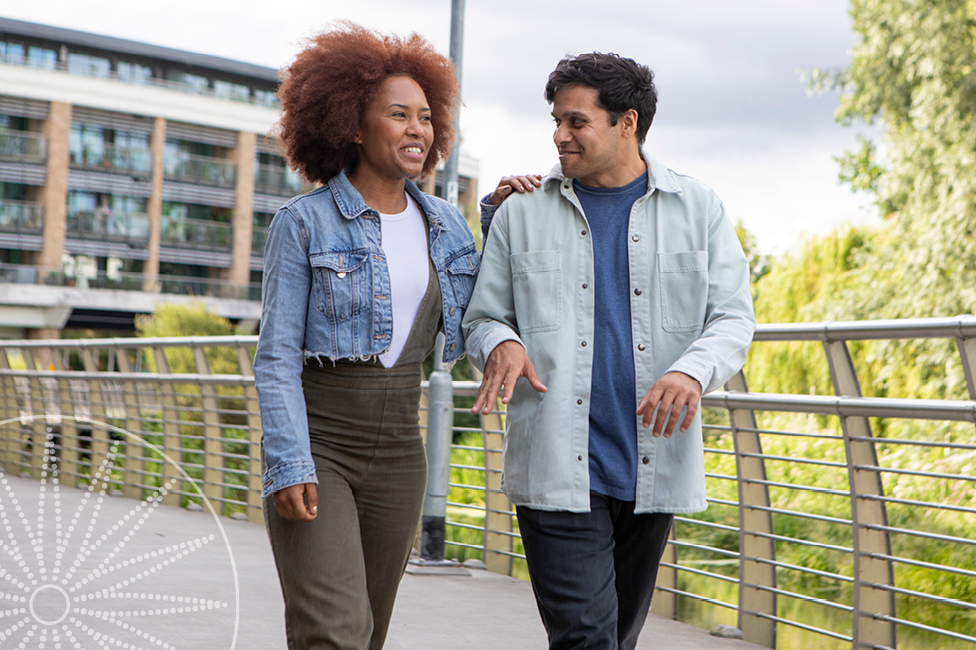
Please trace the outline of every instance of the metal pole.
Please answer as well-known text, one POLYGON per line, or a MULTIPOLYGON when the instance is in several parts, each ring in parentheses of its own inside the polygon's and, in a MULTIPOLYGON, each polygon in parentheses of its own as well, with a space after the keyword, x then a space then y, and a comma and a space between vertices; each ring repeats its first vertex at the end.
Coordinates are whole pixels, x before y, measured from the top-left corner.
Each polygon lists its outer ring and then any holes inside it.
MULTIPOLYGON (((459 190, 458 177, 459 142, 460 126, 460 105, 454 119, 455 138, 450 158, 444 163, 443 178, 444 198, 457 208, 459 190)), ((452 0, 451 30, 450 45, 450 56, 455 68, 459 86, 462 84, 462 61, 465 0, 452 0)))
POLYGON ((447 498, 449 486, 450 459, 453 427, 453 381, 450 373, 442 360, 445 341, 443 334, 438 334, 434 352, 434 369, 429 379, 426 451, 428 463, 427 489, 423 506, 421 550, 421 558, 426 563, 437 563, 444 560, 444 547, 447 498))

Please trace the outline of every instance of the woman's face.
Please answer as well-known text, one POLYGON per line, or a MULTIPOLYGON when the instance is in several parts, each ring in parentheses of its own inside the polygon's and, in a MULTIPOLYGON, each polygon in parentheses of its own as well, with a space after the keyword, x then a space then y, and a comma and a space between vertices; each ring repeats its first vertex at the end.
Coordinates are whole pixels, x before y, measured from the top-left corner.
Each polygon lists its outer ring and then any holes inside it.
POLYGON ((366 171, 384 178, 398 179, 418 176, 421 172, 434 138, 431 114, 424 92, 412 78, 403 76, 393 76, 383 81, 376 96, 368 106, 354 141, 357 145, 359 171, 366 171))

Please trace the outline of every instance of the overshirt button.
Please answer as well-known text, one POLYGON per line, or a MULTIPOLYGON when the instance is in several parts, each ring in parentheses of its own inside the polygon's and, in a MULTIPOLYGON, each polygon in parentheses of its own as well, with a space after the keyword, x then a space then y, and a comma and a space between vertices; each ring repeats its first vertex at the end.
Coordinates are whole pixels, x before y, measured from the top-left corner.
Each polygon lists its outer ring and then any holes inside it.
POLYGON ((451 344, 450 349, 451 351, 456 350, 457 346, 456 344, 451 344))
POLYGON ((639 351, 644 351, 646 348, 644 344, 642 343, 637 346, 637 347, 639 351))
POLYGON ((650 461, 648 457, 646 456, 645 455, 642 459, 642 463, 646 465, 647 463, 648 465, 650 461))
POLYGON ((583 459, 583 458, 580 454, 577 459, 578 461, 582 461, 583 459))
POLYGON ((583 403, 581 399, 578 399, 577 402, 578 405, 581 405, 583 403))
POLYGON ((634 234, 632 237, 632 241, 634 242, 638 242, 640 239, 640 235, 638 234, 634 234))
POLYGON ((583 341, 581 344, 582 347, 586 347, 587 344, 586 341, 583 341))
POLYGON ((642 291, 640 288, 636 288, 634 291, 634 293, 637 297, 638 296, 642 295, 642 291))
POLYGON ((586 230, 582 230, 581 233, 582 236, 586 236, 587 232, 586 230))
POLYGON ((588 284, 587 283, 583 283, 582 286, 583 289, 587 289, 588 288, 588 284))
POLYGON ((456 308, 452 307, 449 312, 449 315, 453 315, 452 316, 456 314, 456 308))

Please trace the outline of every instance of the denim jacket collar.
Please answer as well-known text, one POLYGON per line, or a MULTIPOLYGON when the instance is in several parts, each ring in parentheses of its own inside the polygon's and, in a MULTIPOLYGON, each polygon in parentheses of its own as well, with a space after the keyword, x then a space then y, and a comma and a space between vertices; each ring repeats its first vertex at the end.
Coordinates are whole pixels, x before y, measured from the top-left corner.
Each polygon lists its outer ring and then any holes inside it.
MULTIPOLYGON (((642 149, 641 154, 647 165, 649 181, 647 195, 656 190, 664 192, 680 194, 681 190, 674 178, 673 172, 653 158, 646 150, 642 149)), ((561 173, 561 166, 558 162, 543 180, 543 183, 554 182, 560 183, 568 179, 561 173)))
MULTIPOLYGON (((328 184, 341 214, 346 219, 351 220, 361 216, 367 212, 376 213, 374 209, 370 207, 349 180, 348 176, 353 171, 351 166, 345 169, 343 173, 338 174, 331 179, 328 184)), ((418 204, 426 216, 430 225, 441 231, 448 231, 449 229, 428 196, 421 191, 411 180, 407 179, 405 183, 405 189, 418 204)))

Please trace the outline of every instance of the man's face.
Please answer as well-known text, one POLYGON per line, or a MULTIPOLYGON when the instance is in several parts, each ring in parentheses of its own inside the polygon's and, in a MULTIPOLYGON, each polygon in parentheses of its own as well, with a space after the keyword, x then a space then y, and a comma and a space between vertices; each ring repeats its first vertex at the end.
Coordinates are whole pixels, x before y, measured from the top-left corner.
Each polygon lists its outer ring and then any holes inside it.
POLYGON ((610 113, 598 105, 598 90, 584 85, 575 85, 557 90, 554 98, 552 113, 556 128, 553 138, 558 150, 561 168, 565 177, 578 179, 588 185, 599 187, 606 184, 601 180, 612 176, 614 169, 623 162, 625 155, 620 131, 621 123, 610 127, 610 113))

